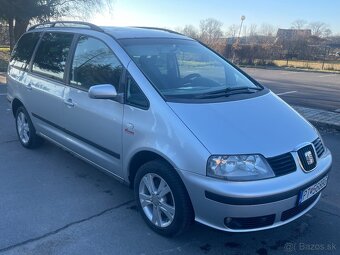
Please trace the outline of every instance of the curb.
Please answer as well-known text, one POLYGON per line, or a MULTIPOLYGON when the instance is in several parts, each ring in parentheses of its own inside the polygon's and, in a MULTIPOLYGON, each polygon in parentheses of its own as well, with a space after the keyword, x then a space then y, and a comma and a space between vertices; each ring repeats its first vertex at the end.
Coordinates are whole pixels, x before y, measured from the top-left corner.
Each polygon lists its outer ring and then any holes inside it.
POLYGON ((298 68, 284 67, 266 66, 259 66, 243 65, 239 65, 239 67, 244 68, 260 69, 269 70, 279 70, 283 71, 302 72, 318 73, 325 74, 340 74, 340 71, 331 71, 323 70, 325 71, 314 69, 308 69, 298 68))
POLYGON ((340 113, 310 108, 298 106, 292 106, 293 108, 305 118, 313 124, 320 125, 325 126, 323 127, 335 129, 340 131, 340 113))

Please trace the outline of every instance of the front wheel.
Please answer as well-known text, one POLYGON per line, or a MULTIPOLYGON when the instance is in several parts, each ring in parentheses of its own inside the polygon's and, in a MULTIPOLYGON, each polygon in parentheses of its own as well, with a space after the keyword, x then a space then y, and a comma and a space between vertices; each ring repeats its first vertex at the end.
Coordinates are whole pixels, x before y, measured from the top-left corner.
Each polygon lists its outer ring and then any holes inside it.
POLYGON ((137 205, 139 210, 148 226, 158 233, 165 236, 172 236, 180 234, 190 226, 193 220, 193 211, 189 197, 183 183, 173 168, 161 160, 155 160, 146 163, 140 167, 135 178, 134 189, 137 205))
POLYGON ((40 145, 42 141, 41 137, 37 136, 36 131, 26 110, 23 106, 19 106, 16 112, 16 128, 19 140, 22 145, 27 148, 34 148, 40 145))

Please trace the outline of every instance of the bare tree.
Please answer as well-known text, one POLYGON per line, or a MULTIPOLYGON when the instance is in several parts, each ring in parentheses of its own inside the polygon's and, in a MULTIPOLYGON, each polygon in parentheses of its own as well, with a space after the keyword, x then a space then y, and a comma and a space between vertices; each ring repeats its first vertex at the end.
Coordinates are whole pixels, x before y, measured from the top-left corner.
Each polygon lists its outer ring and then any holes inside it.
POLYGON ((200 27, 199 36, 200 40, 210 46, 212 46, 217 43, 218 39, 222 37, 223 34, 222 29, 223 23, 215 19, 211 18, 203 20, 202 21, 201 19, 199 29, 200 27))
POLYGON ((248 30, 248 33, 250 37, 256 36, 257 34, 257 25, 255 24, 251 24, 248 30))
POLYGON ((298 19, 294 21, 291 24, 291 28, 294 29, 301 29, 305 28, 308 22, 306 20, 300 19, 298 19))
POLYGON ((332 36, 332 32, 331 29, 327 28, 328 29, 325 29, 323 33, 323 37, 328 37, 332 36))
POLYGON ((235 24, 233 24, 229 26, 227 31, 226 34, 229 37, 235 38, 236 37, 239 30, 239 26, 235 24))
POLYGON ((180 30, 180 32, 192 38, 197 39, 199 38, 199 34, 197 28, 192 25, 185 25, 185 27, 184 28, 180 30))
POLYGON ((264 36, 274 36, 275 32, 275 27, 272 25, 267 23, 263 23, 260 28, 259 31, 260 34, 264 36))
POLYGON ((309 23, 309 27, 313 36, 322 37, 326 37, 330 35, 332 33, 329 27, 330 26, 322 22, 317 21, 319 22, 313 22, 309 23))

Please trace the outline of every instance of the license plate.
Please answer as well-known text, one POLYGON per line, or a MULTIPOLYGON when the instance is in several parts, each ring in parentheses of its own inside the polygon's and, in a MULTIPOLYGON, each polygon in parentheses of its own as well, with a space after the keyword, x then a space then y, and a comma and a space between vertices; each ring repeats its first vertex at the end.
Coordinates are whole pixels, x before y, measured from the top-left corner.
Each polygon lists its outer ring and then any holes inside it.
POLYGON ((328 179, 328 175, 324 177, 316 183, 301 191, 300 192, 299 196, 299 200, 298 204, 300 204, 317 194, 324 188, 326 187, 328 179))

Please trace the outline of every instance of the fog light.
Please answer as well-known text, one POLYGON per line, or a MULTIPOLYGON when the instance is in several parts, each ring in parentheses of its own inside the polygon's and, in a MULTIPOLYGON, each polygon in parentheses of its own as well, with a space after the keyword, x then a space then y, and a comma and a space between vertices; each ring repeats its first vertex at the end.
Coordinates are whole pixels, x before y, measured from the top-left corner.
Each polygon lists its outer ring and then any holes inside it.
POLYGON ((225 226, 231 229, 254 229, 269 226, 273 224, 275 220, 275 214, 270 214, 272 215, 268 215, 255 217, 227 217, 224 220, 225 226))
POLYGON ((232 218, 231 217, 227 217, 226 219, 225 217, 225 225, 229 225, 232 220, 232 218))

